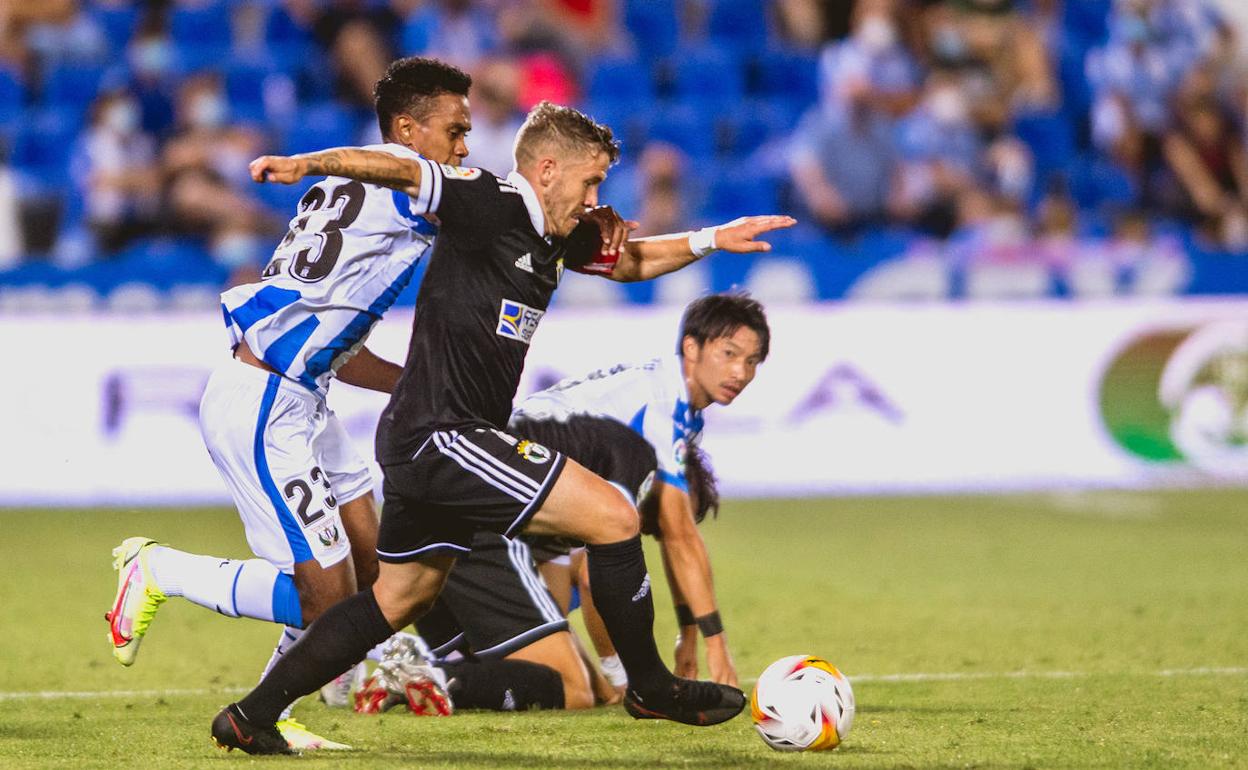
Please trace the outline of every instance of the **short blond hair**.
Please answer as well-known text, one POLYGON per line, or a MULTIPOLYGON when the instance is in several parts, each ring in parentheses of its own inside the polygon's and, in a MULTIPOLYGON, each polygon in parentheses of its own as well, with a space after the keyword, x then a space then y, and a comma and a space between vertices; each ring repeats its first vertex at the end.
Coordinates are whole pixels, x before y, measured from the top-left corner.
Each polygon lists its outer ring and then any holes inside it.
POLYGON ((592 153, 605 152, 612 165, 619 159, 620 145, 608 126, 599 123, 580 111, 572 108, 543 101, 531 109, 518 132, 514 149, 514 157, 518 167, 537 159, 539 148, 547 144, 553 144, 561 151, 572 151, 583 150, 592 153))

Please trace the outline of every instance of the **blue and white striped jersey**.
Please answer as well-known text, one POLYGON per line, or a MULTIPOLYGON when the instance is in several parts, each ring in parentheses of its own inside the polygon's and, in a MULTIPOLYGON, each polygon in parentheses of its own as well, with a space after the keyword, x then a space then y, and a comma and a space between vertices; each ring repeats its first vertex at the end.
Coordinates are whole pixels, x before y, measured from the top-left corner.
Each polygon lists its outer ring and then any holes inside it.
POLYGON ((530 395, 516 406, 512 416, 530 419, 565 419, 573 415, 588 415, 608 418, 626 425, 644 438, 655 450, 658 463, 657 478, 686 492, 685 460, 687 448, 699 442, 703 426, 701 411, 690 407, 681 358, 674 355, 634 365, 623 364, 607 369, 598 370, 583 377, 565 379, 545 390, 530 395))
MULTIPOLYGON (((376 322, 410 282, 420 257, 428 250, 438 230, 418 213, 431 210, 432 182, 426 180, 418 200, 387 188, 338 177, 329 177, 307 190, 282 242, 278 245, 259 282, 233 287, 222 294, 222 309, 233 347, 244 340, 253 353, 282 374, 324 397, 334 372, 357 351, 376 322)), ((417 153, 396 143, 363 148, 421 160, 417 153)))

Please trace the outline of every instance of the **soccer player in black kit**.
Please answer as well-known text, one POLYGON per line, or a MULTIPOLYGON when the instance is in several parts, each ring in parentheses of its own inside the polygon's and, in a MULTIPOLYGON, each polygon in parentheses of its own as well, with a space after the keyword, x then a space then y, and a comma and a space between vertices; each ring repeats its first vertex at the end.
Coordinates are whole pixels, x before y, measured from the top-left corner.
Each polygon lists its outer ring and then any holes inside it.
POLYGON ((485 529, 511 536, 521 532, 572 537, 588 544, 588 569, 597 607, 629 677, 625 706, 631 715, 709 726, 732 718, 744 708, 745 696, 735 687, 674 677, 662 661, 653 637, 654 613, 635 509, 609 483, 556 451, 505 432, 529 343, 567 266, 625 281, 649 279, 678 269, 715 249, 746 253, 770 249, 757 235, 795 222, 784 216, 748 217, 693 233, 625 241, 629 226, 607 207, 597 207, 597 190, 620 152, 610 130, 574 109, 543 103, 531 110, 515 141, 516 170, 503 180, 487 172, 347 148, 290 158, 264 157, 252 163, 253 178, 290 184, 308 175, 344 176, 406 192, 411 213, 434 217, 441 227, 418 296, 408 359, 378 428, 376 450, 384 475, 384 505, 378 540, 380 574, 374 585, 326 611, 251 693, 218 713, 211 730, 217 745, 257 753, 290 753, 273 723, 287 703, 313 691, 363 657, 364 653, 429 610, 458 554, 467 553, 474 530, 485 529), (587 229, 593 232, 592 247, 580 242, 587 229))

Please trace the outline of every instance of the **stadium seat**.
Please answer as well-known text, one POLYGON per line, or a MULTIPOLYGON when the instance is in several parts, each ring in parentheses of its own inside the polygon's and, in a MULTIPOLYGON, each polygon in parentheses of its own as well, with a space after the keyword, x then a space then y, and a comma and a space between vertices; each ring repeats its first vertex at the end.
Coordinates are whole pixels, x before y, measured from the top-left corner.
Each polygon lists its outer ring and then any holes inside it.
POLYGON ((632 34, 639 54, 647 59, 669 55, 675 51, 678 43, 678 31, 680 27, 675 0, 627 0, 624 15, 625 25, 632 34))
POLYGON ((0 67, 0 126, 10 126, 22 115, 25 99, 25 87, 17 74, 7 68, 0 67))
POLYGON ((722 113, 720 121, 724 148, 730 155, 743 158, 769 141, 789 134, 795 128, 796 120, 787 103, 770 100, 753 99, 743 108, 722 113))
POLYGON ((204 6, 192 7, 176 6, 169 17, 169 30, 174 41, 180 49, 190 46, 213 48, 224 53, 231 46, 231 23, 229 11, 222 3, 210 3, 204 6))
POLYGON ((68 160, 74 147, 77 128, 76 115, 64 110, 48 109, 27 114, 15 134, 11 164, 31 175, 43 186, 52 188, 68 183, 68 160))
POLYGON ((655 116, 648 133, 649 140, 666 142, 679 148, 694 160, 702 160, 712 157, 715 153, 717 145, 715 114, 707 109, 699 108, 689 104, 677 103, 664 106, 655 111, 655 116))
MULTIPOLYGON (((104 66, 86 66, 78 64, 57 67, 46 74, 43 80, 42 91, 42 100, 45 105, 58 108, 75 107, 83 113, 99 92, 104 81, 107 70, 104 66)), ((114 73, 108 73, 112 81, 114 73)))
POLYGON ((655 99, 655 92, 653 74, 643 60, 634 58, 615 58, 600 60, 594 64, 588 79, 587 95, 590 100, 600 103, 618 101, 634 108, 648 104, 655 99))
POLYGON ((669 61, 672 75, 673 94, 675 98, 695 100, 706 103, 727 102, 740 99, 744 92, 744 67, 741 60, 719 48, 707 46, 679 53, 669 61))
POLYGON ((249 108, 263 107, 266 79, 275 73, 276 67, 271 61, 233 60, 224 67, 224 85, 227 98, 232 107, 245 111, 249 108))
POLYGON ((725 220, 748 214, 778 211, 779 180, 759 174, 754 168, 738 168, 717 175, 710 184, 710 194, 707 208, 709 217, 716 220, 725 220))
POLYGON ((354 144, 359 127, 349 112, 331 101, 318 104, 302 107, 298 110, 282 143, 281 153, 286 155, 315 151, 331 147, 354 144))
POLYGON ((113 5, 107 6, 95 5, 88 12, 103 31, 113 52, 119 54, 124 51, 133 34, 139 18, 139 12, 137 7, 128 4, 119 6, 113 5))
POLYGON ((750 91, 761 96, 780 94, 810 105, 818 100, 818 71, 817 58, 813 55, 800 52, 771 49, 757 57, 751 70, 750 91))
POLYGON ((766 4, 755 0, 711 0, 709 9, 708 32, 711 38, 717 42, 731 44, 741 52, 761 50, 765 46, 768 35, 768 21, 766 11, 766 4))
POLYGON ((1034 113, 1019 117, 1015 122, 1014 128, 1017 136, 1031 148, 1034 157, 1037 180, 1042 182, 1050 172, 1064 168, 1075 153, 1075 139, 1072 125, 1061 113, 1034 113))

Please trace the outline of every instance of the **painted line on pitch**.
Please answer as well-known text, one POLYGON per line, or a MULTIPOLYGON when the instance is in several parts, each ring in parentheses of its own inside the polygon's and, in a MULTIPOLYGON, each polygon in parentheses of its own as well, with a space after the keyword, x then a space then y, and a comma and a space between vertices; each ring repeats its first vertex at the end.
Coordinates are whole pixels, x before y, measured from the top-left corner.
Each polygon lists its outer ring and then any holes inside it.
MULTIPOLYGON (((933 682, 1001 679, 1062 679, 1120 675, 1172 677, 1203 676, 1248 676, 1248 667, 1198 667, 1185 669, 1168 669, 1151 672, 1092 672, 1058 671, 910 673, 875 675, 869 674, 849 676, 852 683, 897 682, 933 682)), ((81 691, 54 691, 0 692, 0 700, 123 698, 151 698, 245 693, 250 688, 230 687, 223 688, 81 691)), ((741 680, 746 684, 752 684, 756 678, 741 680)))
POLYGON ((1248 675, 1248 667, 1199 667, 1186 669, 1168 669, 1152 672, 1113 672, 1043 671, 922 673, 848 676, 851 682, 928 682, 1009 679, 1058 679, 1085 678, 1108 675, 1137 675, 1167 677, 1206 676, 1235 676, 1248 675))
POLYGON ((82 699, 115 697, 116 698, 148 698, 194 696, 217 694, 239 694, 248 692, 250 688, 231 687, 221 688, 167 689, 90 691, 52 691, 0 692, 0 700, 57 699, 82 699))

